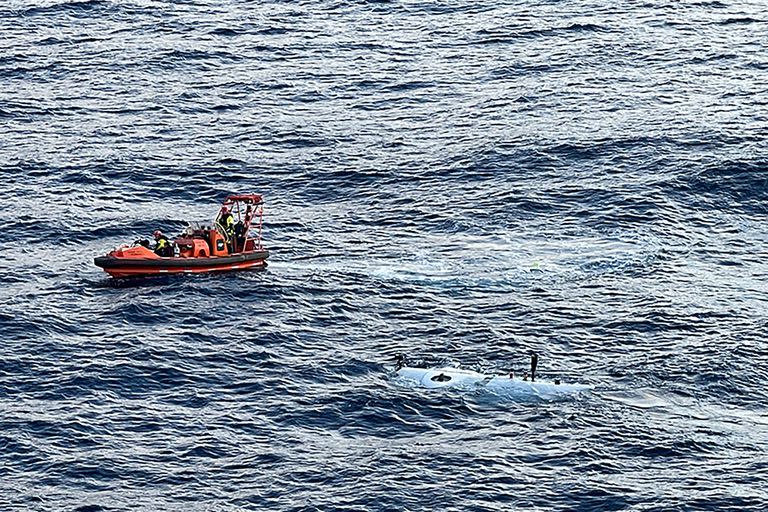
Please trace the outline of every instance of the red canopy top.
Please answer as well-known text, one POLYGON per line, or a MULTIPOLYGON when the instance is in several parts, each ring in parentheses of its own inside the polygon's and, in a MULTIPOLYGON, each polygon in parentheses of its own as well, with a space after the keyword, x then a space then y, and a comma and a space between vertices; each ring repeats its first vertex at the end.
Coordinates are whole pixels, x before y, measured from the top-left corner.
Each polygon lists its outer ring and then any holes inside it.
POLYGON ((262 196, 258 194, 246 194, 242 195, 230 195, 225 199, 224 204, 231 204, 235 202, 242 202, 248 204, 258 205, 263 203, 262 196))

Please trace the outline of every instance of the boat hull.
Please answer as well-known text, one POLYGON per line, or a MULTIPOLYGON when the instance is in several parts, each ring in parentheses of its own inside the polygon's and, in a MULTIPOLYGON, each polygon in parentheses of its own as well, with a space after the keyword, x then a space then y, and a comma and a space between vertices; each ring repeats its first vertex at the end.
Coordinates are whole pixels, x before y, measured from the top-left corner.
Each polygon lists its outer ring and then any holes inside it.
POLYGON ((192 274, 214 272, 224 272, 266 267, 266 260, 269 255, 269 251, 255 251, 218 257, 180 257, 128 258, 108 255, 95 258, 93 262, 111 276, 115 278, 142 277, 158 275, 181 274, 192 274))

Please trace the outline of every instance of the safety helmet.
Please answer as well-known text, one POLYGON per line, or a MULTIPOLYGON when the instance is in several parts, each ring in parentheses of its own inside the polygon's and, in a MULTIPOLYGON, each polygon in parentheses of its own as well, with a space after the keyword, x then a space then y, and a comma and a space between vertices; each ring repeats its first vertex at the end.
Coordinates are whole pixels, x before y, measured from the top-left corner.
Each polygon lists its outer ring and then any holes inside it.
POLYGON ((160 238, 158 237, 162 236, 162 232, 159 230, 155 230, 153 234, 154 238, 160 238))
POLYGON ((229 213, 229 210, 227 206, 222 206, 221 211, 222 214, 226 214, 229 213))

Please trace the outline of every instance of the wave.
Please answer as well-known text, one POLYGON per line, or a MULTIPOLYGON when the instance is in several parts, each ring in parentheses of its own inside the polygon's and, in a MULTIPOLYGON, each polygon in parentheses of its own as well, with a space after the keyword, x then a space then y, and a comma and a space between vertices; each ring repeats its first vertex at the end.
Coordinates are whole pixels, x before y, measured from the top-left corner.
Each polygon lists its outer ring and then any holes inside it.
POLYGON ((61 14, 88 17, 93 13, 98 12, 102 13, 114 9, 113 3, 108 0, 87 0, 75 1, 77 0, 61 1, 52 0, 50 1, 43 1, 44 5, 29 7, 19 12, 23 16, 55 16, 61 14))

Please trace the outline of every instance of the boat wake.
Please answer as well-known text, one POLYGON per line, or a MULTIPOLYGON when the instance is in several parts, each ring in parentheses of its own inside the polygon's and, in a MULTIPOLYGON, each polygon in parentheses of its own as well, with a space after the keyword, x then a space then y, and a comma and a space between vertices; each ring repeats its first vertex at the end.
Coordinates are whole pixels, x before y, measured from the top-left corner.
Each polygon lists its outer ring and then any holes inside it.
POLYGON ((339 274, 352 275, 389 282, 419 284, 441 287, 446 286, 459 286, 492 290, 536 284, 576 281, 602 274, 645 268, 654 262, 659 249, 649 240, 640 240, 633 242, 604 240, 595 238, 582 238, 571 241, 560 241, 548 243, 522 240, 506 243, 490 244, 470 243, 451 252, 441 251, 418 251, 374 259, 337 254, 330 256, 319 255, 313 258, 287 259, 270 263, 270 270, 288 274, 339 274))

